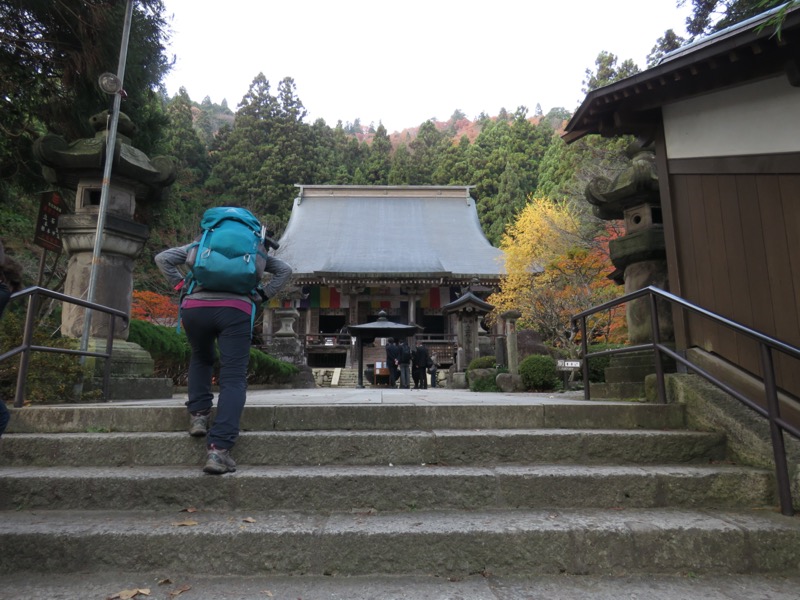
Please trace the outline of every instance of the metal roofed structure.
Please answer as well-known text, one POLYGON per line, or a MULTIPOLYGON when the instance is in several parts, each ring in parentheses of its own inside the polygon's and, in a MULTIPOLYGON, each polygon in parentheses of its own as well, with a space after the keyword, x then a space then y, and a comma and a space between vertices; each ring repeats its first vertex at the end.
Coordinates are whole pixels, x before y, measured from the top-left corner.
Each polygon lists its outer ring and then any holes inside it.
MULTIPOLYGON (((299 313, 298 333, 307 338, 309 366, 346 366, 351 360, 327 357, 319 364, 312 354, 335 354, 346 341, 342 339, 323 348, 313 349, 314 336, 330 341, 330 334, 344 334, 348 326, 374 321, 382 309, 394 323, 420 325, 427 339, 452 337, 453 326, 441 309, 467 291, 480 288, 488 294, 498 286, 505 269, 503 251, 492 246, 483 233, 470 186, 349 186, 296 184, 299 192, 294 202, 290 219, 275 255, 293 266, 294 295, 273 301, 272 308, 295 308, 299 313)), ((270 334, 268 314, 265 320, 265 333, 270 334)))
POLYGON ((468 186, 299 186, 299 195, 295 198, 291 216, 276 255, 294 266, 296 283, 336 283, 367 280, 371 283, 440 282, 467 284, 475 277, 488 284, 498 282, 504 267, 501 251, 491 245, 484 235, 480 225, 474 199, 470 195, 468 186))
MULTIPOLYGON (((668 276, 668 291, 715 313, 794 347, 800 346, 800 239, 797 234, 800 219, 800 6, 784 4, 665 55, 659 64, 635 75, 589 92, 566 128, 563 139, 569 143, 589 134, 613 135, 630 134, 653 143, 668 276), (770 20, 785 9, 779 35, 770 20)), ((673 312, 676 348, 733 389, 766 378, 763 351, 747 336, 684 311, 673 312)), ((791 355, 776 352, 776 386, 794 401, 781 403, 780 415, 796 426, 800 421, 796 400, 800 395, 800 370, 791 355)), ((758 403, 766 407, 764 392, 757 392, 758 403)))
POLYGON ((800 31, 797 26, 800 21, 800 8, 789 8, 779 36, 767 23, 781 8, 780 6, 691 43, 665 55, 657 65, 634 75, 589 92, 567 125, 562 139, 569 143, 590 134, 599 134, 605 137, 629 134, 651 138, 655 137, 660 126, 662 107, 695 96, 711 94, 727 88, 734 88, 750 82, 781 76, 786 77, 794 87, 800 84, 800 62, 796 54, 800 31))

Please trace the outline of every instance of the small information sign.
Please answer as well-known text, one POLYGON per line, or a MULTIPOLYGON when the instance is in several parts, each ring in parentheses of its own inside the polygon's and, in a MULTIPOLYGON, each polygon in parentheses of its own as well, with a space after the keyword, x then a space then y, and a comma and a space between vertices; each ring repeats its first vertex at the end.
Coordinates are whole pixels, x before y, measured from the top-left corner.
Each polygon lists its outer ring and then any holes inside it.
POLYGON ((575 360, 557 359, 557 370, 568 371, 581 369, 581 360, 575 360))

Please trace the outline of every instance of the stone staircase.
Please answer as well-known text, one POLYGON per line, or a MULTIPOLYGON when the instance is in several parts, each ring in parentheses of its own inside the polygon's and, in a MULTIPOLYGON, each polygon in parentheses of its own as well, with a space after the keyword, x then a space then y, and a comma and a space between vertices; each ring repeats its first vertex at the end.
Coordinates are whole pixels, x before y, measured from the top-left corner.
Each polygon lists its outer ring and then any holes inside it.
MULTIPOLYGON (((314 379, 318 387, 325 387, 356 388, 358 380, 358 370, 353 368, 314 368, 313 373, 314 379)), ((369 382, 365 380, 363 385, 367 386, 369 382)))
MULTIPOLYGON (((313 405, 247 405, 235 453, 240 470, 224 476, 202 475, 203 441, 188 437, 183 406, 100 405, 29 408, 15 412, 12 431, 0 444, 0 573, 7 577, 106 576, 109 572, 207 575, 209 567, 223 575, 304 578, 435 577, 454 582, 478 575, 485 577, 704 575, 768 576, 800 573, 800 521, 777 512, 772 472, 728 464, 724 435, 686 430, 682 405, 565 401, 487 395, 487 402, 469 402, 439 401, 367 404, 324 403, 313 405)), ((365 597, 410 597, 377 593, 365 597)))
MULTIPOLYGON (((645 398, 645 377, 656 372, 653 352, 637 352, 611 356, 608 367, 604 369, 604 382, 590 384, 591 398, 632 399, 645 398)), ((662 367, 667 374, 675 371, 675 364, 671 359, 665 358, 662 361, 662 367)))

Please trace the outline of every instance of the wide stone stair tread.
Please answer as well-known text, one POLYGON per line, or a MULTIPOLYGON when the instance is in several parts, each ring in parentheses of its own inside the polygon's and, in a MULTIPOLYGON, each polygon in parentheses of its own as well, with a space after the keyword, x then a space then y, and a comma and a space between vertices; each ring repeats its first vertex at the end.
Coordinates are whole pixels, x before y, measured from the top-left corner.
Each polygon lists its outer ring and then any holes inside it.
POLYGON ((716 507, 765 506, 773 502, 772 477, 768 471, 724 465, 694 466, 606 466, 560 465, 473 467, 407 466, 293 467, 256 467, 240 465, 238 473, 217 477, 198 475, 198 467, 141 467, 105 468, 54 467, 32 470, 25 468, 1 468, 0 473, 5 485, 0 502, 0 510, 31 509, 153 509, 215 506, 241 510, 291 510, 344 511, 356 508, 396 511, 408 510, 508 508, 712 506, 716 507))
POLYGON ((608 367, 604 370, 605 378, 605 382, 611 384, 633 382, 643 382, 648 375, 655 373, 655 368, 647 365, 639 365, 641 366, 617 367, 608 367))
POLYGON ((105 600, 123 590, 149 589, 153 598, 185 598, 193 600, 238 600, 267 598, 271 600, 395 600, 588 600, 644 599, 649 600, 752 600, 756 599, 797 600, 800 578, 772 574, 762 575, 727 575, 689 573, 676 575, 668 574, 619 575, 609 574, 567 577, 563 575, 499 576, 487 571, 466 576, 442 577, 430 574, 412 576, 400 575, 364 575, 358 576, 312 575, 302 576, 250 575, 220 576, 212 573, 193 574, 173 569, 167 578, 163 569, 152 572, 106 571, 89 575, 82 573, 55 574, 41 573, 4 574, 2 597, 29 600, 75 599, 88 600, 105 600))
POLYGON ((637 400, 645 397, 645 385, 643 381, 641 382, 618 382, 590 383, 591 397, 597 399, 618 399, 637 400))
MULTIPOLYGON (((646 463, 680 463, 722 460, 725 455, 724 434, 683 430, 523 429, 484 429, 478 430, 440 429, 399 431, 351 430, 248 432, 240 437, 234 457, 243 464, 264 465, 368 464, 461 464, 573 462, 614 464, 619 462, 646 463)), ((203 440, 189 437, 185 431, 177 432, 29 434, 10 434, 3 437, 2 465, 59 465, 96 466, 149 465, 196 465, 203 452, 203 440)))
POLYGON ((328 514, 287 511, 224 511, 185 513, 174 511, 17 511, 4 514, 0 524, 0 543, 9 551, 0 553, 0 572, 24 570, 54 573, 99 571, 135 567, 142 571, 184 570, 249 575, 276 573, 297 575, 430 574, 461 576, 484 572, 500 575, 545 574, 599 574, 635 572, 760 573, 796 571, 800 541, 800 521, 766 511, 642 510, 557 510, 533 511, 415 511, 399 513, 360 511, 328 514))
MULTIPOLYGON (((335 430, 339 429, 390 430, 456 428, 465 429, 559 428, 607 429, 612 428, 679 429, 685 427, 683 407, 677 404, 653 404, 609 401, 517 403, 513 399, 506 404, 485 404, 476 399, 471 402, 418 404, 411 400, 404 403, 350 404, 247 405, 243 414, 240 428, 245 431, 335 430)), ((7 433, 82 433, 90 431, 100 432, 150 432, 187 431, 187 417, 185 407, 177 406, 99 405, 45 407, 29 407, 15 412, 7 433)))
MULTIPOLYGON (((464 393, 430 394, 326 391, 258 395, 246 408, 234 453, 238 472, 219 476, 202 474, 206 440, 187 436, 187 415, 180 399, 146 403, 24 408, 13 412, 11 426, 0 445, 0 548, 0 572, 20 588, 22 575, 68 578, 79 573, 98 580, 114 572, 236 577, 295 578, 275 598, 377 598, 501 600, 571 599, 555 585, 537 596, 526 582, 543 576, 562 577, 565 585, 579 591, 578 578, 657 574, 800 575, 800 521, 778 514, 773 471, 728 463, 725 434, 687 430, 684 406, 583 400, 560 397, 464 393), (417 596, 392 582, 434 577, 462 582, 478 574, 484 586, 422 588, 417 596), (325 578, 340 583, 341 595, 322 589, 325 578), (525 582, 504 589, 498 578, 523 577, 525 582), (348 588, 344 578, 365 578, 348 588)), ((259 598, 231 587, 230 595, 196 592, 195 598, 259 598)), ((51 597, 89 598, 66 589, 51 597)), ((49 598, 12 591, 11 598, 49 598)), ((96 597, 108 598, 124 585, 96 597)))

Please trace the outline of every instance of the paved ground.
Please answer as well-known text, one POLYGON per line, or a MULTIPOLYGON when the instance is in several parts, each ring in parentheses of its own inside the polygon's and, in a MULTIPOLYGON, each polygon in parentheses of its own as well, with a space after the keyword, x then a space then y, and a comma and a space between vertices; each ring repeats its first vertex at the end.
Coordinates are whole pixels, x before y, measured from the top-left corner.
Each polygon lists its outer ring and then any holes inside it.
MULTIPOLYGON (((539 393, 480 393, 467 390, 456 390, 445 388, 429 388, 424 390, 377 388, 315 388, 303 389, 267 390, 251 387, 247 394, 247 404, 252 405, 373 404, 478 404, 485 405, 494 403, 515 404, 525 404, 556 403, 566 401, 576 401, 583 402, 583 391, 539 393)), ((183 404, 187 398, 187 393, 179 393, 168 399, 150 400, 114 401, 108 404, 117 405, 135 405, 170 406, 183 404)), ((591 400, 591 404, 599 401, 591 400)))

